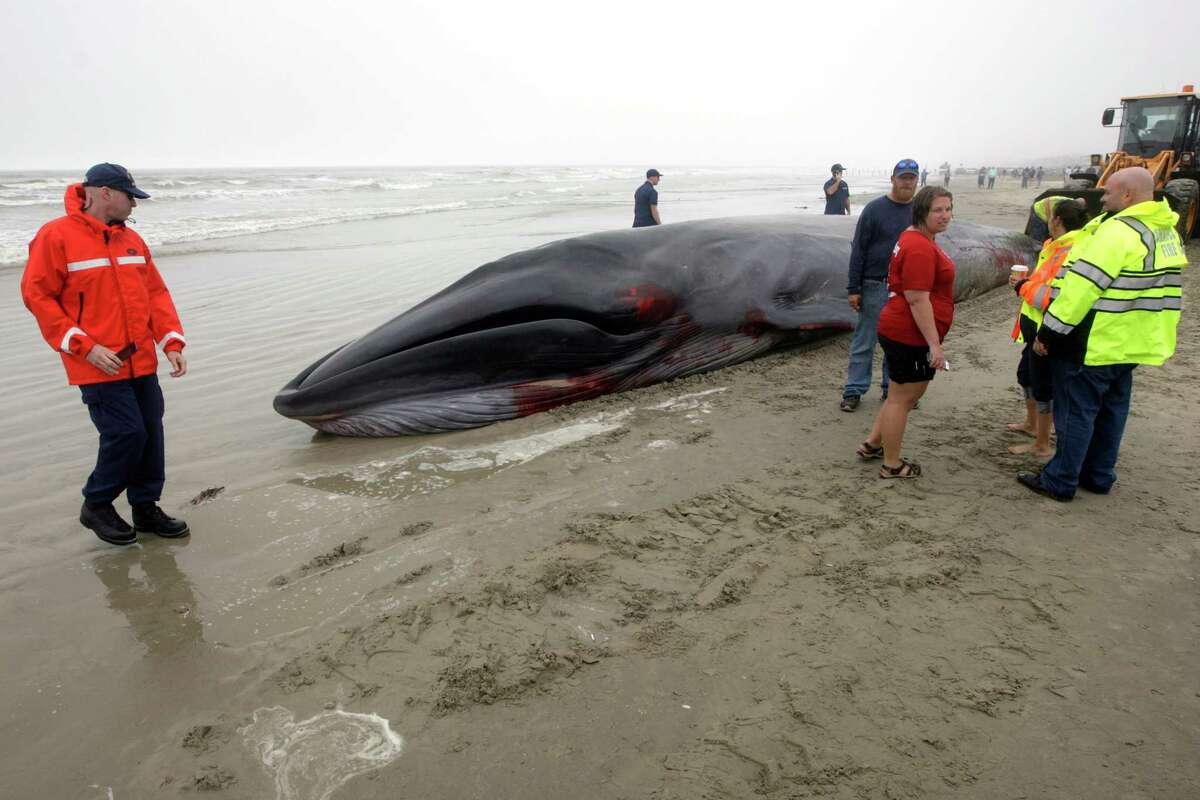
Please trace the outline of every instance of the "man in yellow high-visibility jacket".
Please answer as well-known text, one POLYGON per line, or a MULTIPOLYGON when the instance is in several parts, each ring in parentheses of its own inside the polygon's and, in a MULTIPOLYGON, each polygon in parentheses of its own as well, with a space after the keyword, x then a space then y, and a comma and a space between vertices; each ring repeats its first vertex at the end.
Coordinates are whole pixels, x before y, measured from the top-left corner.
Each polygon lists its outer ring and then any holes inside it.
POLYGON ((1054 385, 1053 417, 1057 436, 1056 454, 1040 473, 1019 472, 1016 479, 1031 490, 1063 502, 1073 499, 1077 487, 1105 495, 1116 480, 1115 465, 1129 409, 1133 371, 1138 364, 1161 365, 1173 355, 1182 301, 1181 271, 1187 264, 1183 246, 1175 227, 1178 218, 1165 201, 1154 201, 1154 178, 1144 168, 1129 168, 1113 173, 1106 185, 1102 201, 1106 214, 1087 241, 1076 247, 1056 298, 1047 309, 1033 348, 1040 353, 1050 353, 1054 385))

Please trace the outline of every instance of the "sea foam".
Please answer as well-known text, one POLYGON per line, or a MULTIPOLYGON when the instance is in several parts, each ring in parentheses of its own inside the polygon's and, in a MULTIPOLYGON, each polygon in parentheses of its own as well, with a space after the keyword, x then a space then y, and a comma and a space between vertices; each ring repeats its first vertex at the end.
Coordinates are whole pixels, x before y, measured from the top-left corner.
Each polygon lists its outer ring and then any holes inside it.
POLYGON ((239 729, 246 744, 258 754, 267 770, 273 774, 277 800, 326 800, 340 787, 354 776, 382 767, 401 755, 404 740, 391 730, 389 721, 377 715, 347 712, 340 710, 327 711, 300 722, 295 722, 292 712, 279 706, 254 710, 252 723, 239 729))

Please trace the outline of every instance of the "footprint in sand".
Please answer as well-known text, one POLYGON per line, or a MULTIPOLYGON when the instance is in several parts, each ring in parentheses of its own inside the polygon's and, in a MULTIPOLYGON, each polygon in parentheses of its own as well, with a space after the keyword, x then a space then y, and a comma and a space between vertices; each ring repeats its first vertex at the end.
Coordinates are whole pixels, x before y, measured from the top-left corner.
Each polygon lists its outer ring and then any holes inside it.
POLYGON ((257 752, 267 769, 274 774, 277 800, 327 800, 337 788, 354 776, 383 766, 399 756, 403 747, 403 739, 391 730, 388 720, 373 714, 350 713, 339 710, 328 711, 297 723, 292 713, 284 708, 276 706, 255 710, 252 723, 239 730, 248 746, 257 752))

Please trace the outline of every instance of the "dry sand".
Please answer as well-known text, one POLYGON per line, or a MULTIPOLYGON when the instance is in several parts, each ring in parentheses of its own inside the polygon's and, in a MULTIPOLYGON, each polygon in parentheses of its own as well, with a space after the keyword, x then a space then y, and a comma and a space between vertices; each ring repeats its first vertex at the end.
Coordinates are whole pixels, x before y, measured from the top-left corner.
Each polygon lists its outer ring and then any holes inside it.
MULTIPOLYGON (((876 390, 854 415, 837 411, 849 338, 491 428, 433 439, 418 453, 400 445, 348 467, 295 463, 295 480, 265 489, 223 492, 187 511, 195 534, 186 550, 223 552, 234 601, 197 588, 176 564, 177 545, 161 542, 104 556, 106 601, 124 614, 147 652, 121 674, 120 686, 139 679, 142 700, 112 704, 106 697, 105 664, 90 665, 90 725, 55 733, 50 723, 5 746, 4 797, 426 798, 1192 798, 1200 796, 1200 596, 1196 582, 1200 524, 1197 470, 1200 320, 1185 311, 1176 357, 1162 369, 1139 368, 1115 492, 1060 504, 1033 496, 1013 480, 1031 461, 1008 454, 1005 424, 1023 413, 1014 378, 1018 351, 1007 336, 1017 306, 1002 289, 960 306, 946 348, 955 371, 938 376, 910 423, 905 450, 927 468, 919 481, 881 481, 853 455, 879 404, 876 390), (225 602, 239 605, 221 641, 200 620, 225 602)), ((1031 194, 1004 183, 991 193, 955 183, 957 217, 1020 229, 1031 194)), ((1194 268, 1184 278, 1189 296, 1200 288, 1194 268)))

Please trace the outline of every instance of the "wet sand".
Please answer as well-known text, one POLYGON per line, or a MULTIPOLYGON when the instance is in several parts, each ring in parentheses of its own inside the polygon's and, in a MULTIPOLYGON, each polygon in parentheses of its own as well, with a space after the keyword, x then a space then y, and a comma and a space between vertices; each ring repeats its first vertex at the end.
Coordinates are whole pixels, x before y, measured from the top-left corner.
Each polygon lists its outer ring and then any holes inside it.
MULTIPOLYGON (((1003 428, 1023 413, 1014 375, 1018 350, 1007 337, 1017 306, 1003 289, 961 305, 946 348, 955 371, 938 376, 910 423, 905 450, 927 468, 919 481, 882 481, 853 455, 879 404, 876 390, 854 415, 837 411, 849 337, 712 373, 456 435, 373 441, 324 438, 271 415, 267 398, 329 338, 331 346, 373 324, 373 296, 405 293, 401 278, 348 270, 328 277, 362 315, 322 307, 315 271, 338 253, 279 240, 278 249, 176 258, 165 268, 195 340, 193 376, 168 387, 170 509, 186 515, 195 534, 183 544, 151 539, 128 551, 105 548, 71 522, 78 481, 47 485, 47 475, 86 473, 91 434, 56 372, 18 365, 18 377, 47 403, 9 424, 17 438, 53 432, 44 460, 11 472, 0 608, 4 667, 0 763, 5 796, 293 798, 513 797, 1180 798, 1200 796, 1200 702, 1197 569, 1200 515, 1193 456, 1200 444, 1196 316, 1184 311, 1178 355, 1162 369, 1139 368, 1115 492, 1060 504, 1028 494, 1012 477, 1034 463, 1006 451, 1017 440, 1003 428), (218 485, 227 487, 194 507, 187 500, 218 485), (244 338, 219 334, 243 320, 244 338), (303 266, 303 286, 285 279, 303 266), (278 346, 263 354, 256 334, 278 346)), ((512 221, 512 229, 445 264, 420 247, 419 226, 351 255, 358 266, 404 257, 449 273, 481 262, 483 251, 555 234, 554 224, 512 221)), ((954 179, 958 218, 1020 229, 1033 192, 1007 182, 987 193, 954 179)), ((1184 292, 1200 288, 1190 269, 1184 292)))

